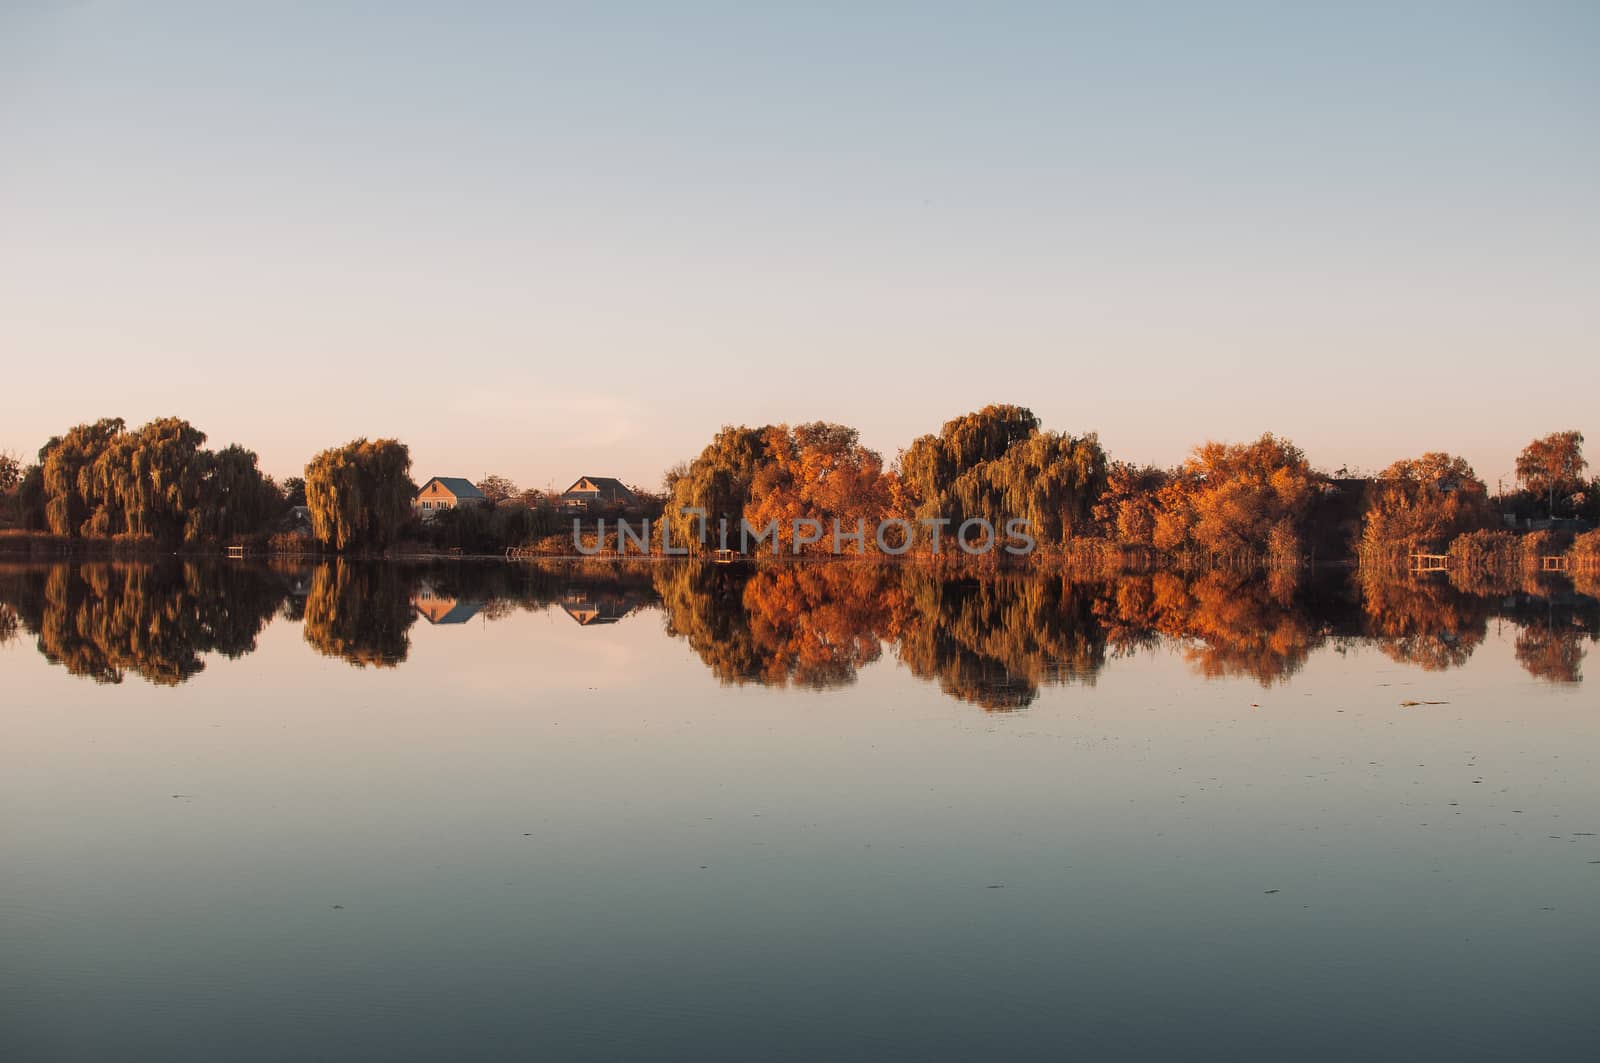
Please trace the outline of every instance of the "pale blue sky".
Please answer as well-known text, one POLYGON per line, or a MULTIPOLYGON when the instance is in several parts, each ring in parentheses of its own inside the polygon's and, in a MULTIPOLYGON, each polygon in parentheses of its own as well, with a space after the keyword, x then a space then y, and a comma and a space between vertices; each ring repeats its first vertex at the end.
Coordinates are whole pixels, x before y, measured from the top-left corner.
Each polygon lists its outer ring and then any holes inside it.
POLYGON ((649 4, 0 2, 0 448, 32 453, 48 435, 98 415, 186 415, 220 443, 242 441, 277 475, 294 474, 315 449, 365 433, 409 441, 419 476, 503 473, 535 487, 596 473, 652 484, 726 422, 842 420, 890 457, 912 437, 986 401, 1024 402, 1058 429, 1098 432, 1117 457, 1170 463, 1202 439, 1287 434, 1319 464, 1376 466, 1430 448, 1463 452, 1492 484, 1532 435, 1576 426, 1600 446, 1600 4, 1278 4, 649 4))

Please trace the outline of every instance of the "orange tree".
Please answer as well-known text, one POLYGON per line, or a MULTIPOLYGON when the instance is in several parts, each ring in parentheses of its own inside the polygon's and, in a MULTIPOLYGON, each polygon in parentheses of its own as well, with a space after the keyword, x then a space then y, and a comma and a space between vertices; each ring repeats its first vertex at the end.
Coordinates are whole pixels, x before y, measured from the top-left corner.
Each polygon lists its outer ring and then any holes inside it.
POLYGON ((1390 559, 1416 550, 1443 551, 1457 535, 1489 526, 1493 520, 1487 488, 1464 459, 1441 452, 1428 452, 1419 458, 1396 461, 1378 476, 1369 489, 1361 542, 1363 560, 1390 559))
POLYGON ((1583 436, 1579 431, 1569 430, 1551 434, 1529 443, 1518 456, 1516 463, 1516 476, 1532 494, 1546 496, 1551 517, 1555 516, 1556 498, 1583 490, 1582 474, 1588 464, 1582 453, 1583 436))
POLYGON ((1302 450, 1268 432, 1252 443, 1240 444, 1209 442, 1198 448, 1157 493, 1151 544, 1163 550, 1195 549, 1214 557, 1244 559, 1268 555, 1285 561, 1299 556, 1303 524, 1313 499, 1316 481, 1302 450))

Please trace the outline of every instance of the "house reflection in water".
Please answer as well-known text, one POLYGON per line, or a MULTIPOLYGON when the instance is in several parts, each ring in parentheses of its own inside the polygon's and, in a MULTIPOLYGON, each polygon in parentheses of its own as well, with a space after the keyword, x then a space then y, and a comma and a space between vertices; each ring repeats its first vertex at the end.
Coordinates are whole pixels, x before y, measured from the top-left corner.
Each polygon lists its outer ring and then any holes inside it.
POLYGON ((570 589, 561 597, 561 607, 573 619, 582 626, 614 623, 631 613, 642 603, 642 596, 620 592, 585 589, 570 589))
POLYGON ((483 609, 486 603, 482 601, 460 599, 454 596, 438 592, 424 583, 412 595, 411 602, 416 611, 431 624, 438 625, 463 623, 475 616, 483 609))

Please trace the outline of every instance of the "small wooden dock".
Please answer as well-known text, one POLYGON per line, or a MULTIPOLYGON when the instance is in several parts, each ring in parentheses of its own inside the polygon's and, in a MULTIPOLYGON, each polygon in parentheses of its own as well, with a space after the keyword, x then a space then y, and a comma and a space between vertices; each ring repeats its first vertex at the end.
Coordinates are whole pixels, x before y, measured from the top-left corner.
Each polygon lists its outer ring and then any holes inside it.
POLYGON ((1447 571, 1449 566, 1449 555, 1443 554, 1433 554, 1415 553, 1410 555, 1410 571, 1415 572, 1426 572, 1447 571))

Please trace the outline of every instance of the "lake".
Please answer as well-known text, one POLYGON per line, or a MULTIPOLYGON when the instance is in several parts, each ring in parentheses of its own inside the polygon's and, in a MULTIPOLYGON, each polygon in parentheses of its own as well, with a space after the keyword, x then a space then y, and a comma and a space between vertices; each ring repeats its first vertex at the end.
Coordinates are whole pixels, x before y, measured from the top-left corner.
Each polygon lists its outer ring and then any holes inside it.
POLYGON ((1052 575, 946 575, 889 565, 531 567, 492 564, 158 564, 0 565, 0 1057, 9 1061, 504 1060, 1591 1060, 1600 1026, 1600 697, 1581 673, 1600 630, 1598 588, 1553 577, 1491 582, 1220 572, 1091 580, 1052 575))

